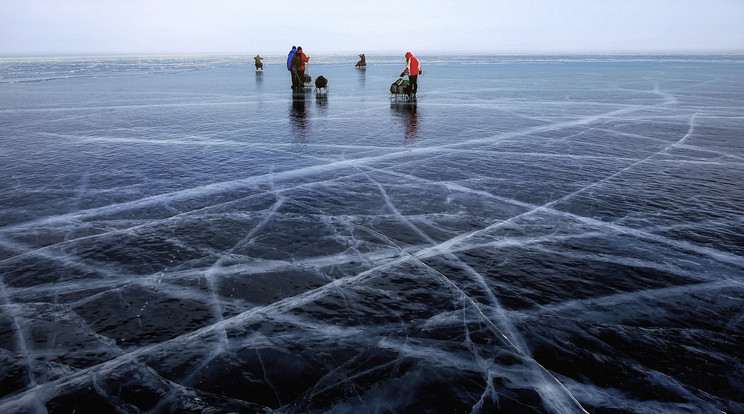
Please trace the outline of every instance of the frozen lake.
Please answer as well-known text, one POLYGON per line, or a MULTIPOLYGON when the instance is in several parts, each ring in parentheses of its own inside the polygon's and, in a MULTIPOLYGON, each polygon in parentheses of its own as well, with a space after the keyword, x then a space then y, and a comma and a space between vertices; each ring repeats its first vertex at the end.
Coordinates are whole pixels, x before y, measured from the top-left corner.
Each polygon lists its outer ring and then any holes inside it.
POLYGON ((255 73, 250 56, 0 59, 0 413, 253 413, 577 413, 744 413, 744 61, 743 57, 545 56, 418 56, 424 68, 416 104, 390 100, 389 86, 405 66, 404 56, 367 56, 367 70, 355 69, 356 56, 312 56, 308 74, 329 78, 328 96, 293 98, 283 56, 267 56, 265 73, 255 73))

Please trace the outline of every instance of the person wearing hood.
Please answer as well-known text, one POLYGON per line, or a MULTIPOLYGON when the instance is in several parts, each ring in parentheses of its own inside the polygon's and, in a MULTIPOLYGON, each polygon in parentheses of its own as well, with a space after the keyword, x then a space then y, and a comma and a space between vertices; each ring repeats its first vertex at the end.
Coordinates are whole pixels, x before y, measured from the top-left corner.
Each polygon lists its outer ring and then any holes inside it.
POLYGON ((257 71, 258 70, 260 69, 263 70, 263 64, 261 61, 265 58, 260 57, 260 55, 256 55, 254 58, 254 63, 257 71))
POLYGON ((291 75, 292 85, 293 90, 295 88, 297 84, 296 75, 296 70, 293 68, 292 63, 295 54, 296 54, 297 50, 296 46, 292 46, 292 48, 288 55, 287 64, 287 68, 289 72, 290 70, 291 75))
POLYGON ((302 87, 305 81, 305 70, 306 68, 305 63, 309 61, 309 57, 306 55, 304 53, 301 46, 299 46, 296 51, 293 64, 297 73, 299 82, 299 86, 302 87))
POLYGON ((410 51, 405 54, 407 65, 405 69, 400 76, 402 77, 407 74, 409 78, 409 98, 415 98, 417 91, 418 84, 417 83, 417 78, 419 74, 423 73, 422 68, 417 58, 414 57, 410 51))

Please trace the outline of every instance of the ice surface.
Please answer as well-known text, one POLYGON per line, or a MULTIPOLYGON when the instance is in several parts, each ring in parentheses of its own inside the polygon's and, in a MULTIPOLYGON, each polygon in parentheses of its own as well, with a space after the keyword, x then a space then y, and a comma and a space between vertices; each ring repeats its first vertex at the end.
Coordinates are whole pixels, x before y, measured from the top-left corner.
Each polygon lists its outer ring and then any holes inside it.
POLYGON ((416 103, 390 101, 389 87, 405 64, 402 56, 369 56, 366 70, 354 69, 356 56, 312 56, 308 73, 330 79, 328 97, 293 97, 282 56, 266 57, 264 73, 255 73, 248 57, 0 59, 0 413, 87 412, 312 412, 571 413, 744 412, 744 139, 744 60, 737 57, 591 57, 419 56, 425 67, 416 103))

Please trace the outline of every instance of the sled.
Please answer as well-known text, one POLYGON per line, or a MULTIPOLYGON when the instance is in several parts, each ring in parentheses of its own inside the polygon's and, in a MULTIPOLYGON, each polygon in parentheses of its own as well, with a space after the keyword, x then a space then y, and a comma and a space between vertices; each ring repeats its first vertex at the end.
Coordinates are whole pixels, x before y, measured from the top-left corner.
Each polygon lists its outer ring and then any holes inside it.
POLYGON ((315 83, 315 92, 316 96, 324 96, 327 94, 328 90, 328 82, 326 78, 321 75, 316 78, 315 83))
POLYGON ((410 99, 409 94, 411 90, 408 79, 404 79, 401 77, 392 83, 390 89, 392 99, 397 100, 403 99, 408 100, 410 99))

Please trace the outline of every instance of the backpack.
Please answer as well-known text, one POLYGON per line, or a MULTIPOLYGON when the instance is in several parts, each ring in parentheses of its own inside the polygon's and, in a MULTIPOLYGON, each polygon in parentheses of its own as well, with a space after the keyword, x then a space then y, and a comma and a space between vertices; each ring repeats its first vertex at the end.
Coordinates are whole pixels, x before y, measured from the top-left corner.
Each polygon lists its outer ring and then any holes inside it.
POLYGON ((392 83, 391 87, 390 88, 390 92, 393 94, 407 94, 410 89, 409 82, 407 79, 399 78, 399 79, 392 83))
POLYGON ((326 78, 321 75, 316 78, 315 83, 316 88, 324 88, 326 87, 328 82, 326 78))
POLYGON ((297 52, 293 57, 291 62, 291 66, 293 70, 297 70, 302 64, 302 62, 301 53, 297 52))

